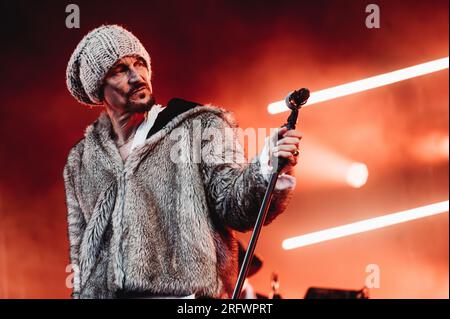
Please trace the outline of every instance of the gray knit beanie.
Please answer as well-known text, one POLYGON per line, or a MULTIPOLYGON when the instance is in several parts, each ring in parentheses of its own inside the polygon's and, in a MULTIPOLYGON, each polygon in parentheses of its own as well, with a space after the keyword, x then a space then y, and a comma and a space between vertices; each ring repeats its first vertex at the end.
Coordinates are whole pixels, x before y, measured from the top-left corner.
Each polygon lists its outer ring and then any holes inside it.
POLYGON ((120 59, 126 56, 133 55, 138 55, 144 59, 150 73, 150 58, 148 53, 141 43, 133 34, 122 27, 117 25, 103 25, 91 31, 83 38, 74 51, 68 63, 66 71, 66 83, 70 92, 79 102, 90 106, 102 104, 100 89, 103 83, 104 78, 110 68, 120 59))

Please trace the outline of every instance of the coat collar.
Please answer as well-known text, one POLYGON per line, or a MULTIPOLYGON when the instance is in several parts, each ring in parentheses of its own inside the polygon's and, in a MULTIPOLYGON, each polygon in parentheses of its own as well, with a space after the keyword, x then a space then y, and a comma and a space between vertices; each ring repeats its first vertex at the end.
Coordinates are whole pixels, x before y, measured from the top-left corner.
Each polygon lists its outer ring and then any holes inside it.
POLYGON ((106 169, 114 171, 117 174, 130 174, 139 163, 145 154, 153 149, 158 142, 170 133, 170 132, 184 121, 192 117, 194 117, 202 113, 209 112, 221 117, 233 127, 237 126, 230 112, 218 107, 207 105, 200 105, 190 108, 179 114, 175 112, 170 113, 174 118, 165 119, 166 124, 158 124, 160 127, 157 131, 151 130, 152 135, 147 138, 145 143, 133 150, 124 164, 118 149, 113 139, 113 126, 108 114, 104 110, 99 116, 96 121, 87 127, 85 131, 85 138, 87 146, 99 153, 105 159, 108 166, 106 169))

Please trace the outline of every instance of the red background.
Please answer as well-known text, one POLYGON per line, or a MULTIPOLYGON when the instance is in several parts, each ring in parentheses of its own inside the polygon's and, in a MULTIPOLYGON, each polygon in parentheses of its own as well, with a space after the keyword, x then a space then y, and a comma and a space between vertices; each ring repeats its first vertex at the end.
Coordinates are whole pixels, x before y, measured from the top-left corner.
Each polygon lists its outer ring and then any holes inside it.
MULTIPOLYGON (((269 115, 266 109, 268 103, 282 99, 289 90, 305 86, 313 91, 443 57, 448 55, 448 1, 376 1, 381 10, 381 29, 366 29, 365 24, 367 1, 245 1, 217 1, 77 1, 81 12, 81 29, 65 28, 65 6, 72 2, 30 1, 2 1, 0 84, 1 89, 0 124, 0 298, 68 298, 71 290, 65 287, 68 247, 62 171, 69 148, 82 137, 84 128, 98 116, 99 110, 92 110, 77 104, 65 88, 65 68, 71 53, 84 34, 103 23, 123 24, 139 37, 151 54, 153 67, 153 85, 158 102, 165 103, 174 96, 222 106, 234 112, 241 127, 275 127, 284 123, 287 113, 269 115)), ((257 291, 265 294, 269 292, 271 271, 279 271, 282 296, 301 299, 309 286, 359 289, 365 284, 366 265, 374 263, 380 266, 380 288, 370 290, 371 298, 448 298, 448 213, 290 251, 280 248, 284 238, 448 199, 448 150, 441 157, 425 146, 426 141, 448 136, 448 70, 312 106, 301 111, 299 129, 304 135, 298 172, 298 186, 287 211, 262 233, 256 252, 264 258, 263 269, 251 280, 257 291), (361 189, 350 188, 343 182, 333 181, 327 170, 333 167, 334 156, 366 163, 370 174, 368 183, 361 189)), ((249 233, 241 236, 246 241, 249 233)))

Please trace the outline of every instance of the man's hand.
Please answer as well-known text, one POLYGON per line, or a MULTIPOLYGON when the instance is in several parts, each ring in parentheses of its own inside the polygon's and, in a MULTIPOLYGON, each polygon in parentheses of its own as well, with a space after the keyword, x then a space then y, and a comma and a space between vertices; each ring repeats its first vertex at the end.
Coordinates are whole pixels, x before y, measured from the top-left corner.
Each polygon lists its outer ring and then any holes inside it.
MULTIPOLYGON (((279 158, 284 158, 289 159, 287 163, 283 168, 281 172, 282 173, 290 172, 297 163, 297 158, 299 154, 299 144, 302 137, 301 133, 295 130, 288 130, 285 126, 274 131, 270 139, 265 142, 268 143, 270 158, 273 156, 279 158), (282 137, 278 141, 278 136, 282 137)), ((270 162, 269 160, 269 165, 273 165, 270 162)))

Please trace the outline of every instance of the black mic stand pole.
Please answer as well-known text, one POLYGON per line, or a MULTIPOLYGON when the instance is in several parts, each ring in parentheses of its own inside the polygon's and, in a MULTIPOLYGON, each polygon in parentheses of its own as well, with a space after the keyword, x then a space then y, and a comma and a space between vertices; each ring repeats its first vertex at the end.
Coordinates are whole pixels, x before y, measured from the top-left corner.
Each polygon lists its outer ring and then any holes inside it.
MULTIPOLYGON (((254 229, 243 261, 235 287, 232 297, 232 299, 239 299, 243 285, 248 273, 250 263, 251 263, 258 238, 267 216, 275 186, 282 168, 287 164, 288 160, 284 158, 280 158, 276 159, 272 158, 272 163, 276 163, 276 170, 271 173, 268 185, 259 211, 254 229)), ((293 92, 287 96, 285 100, 287 105, 291 109, 291 113, 288 118, 287 123, 283 125, 290 130, 295 129, 298 116, 298 112, 302 105, 304 105, 309 97, 309 90, 304 88, 293 92)))

